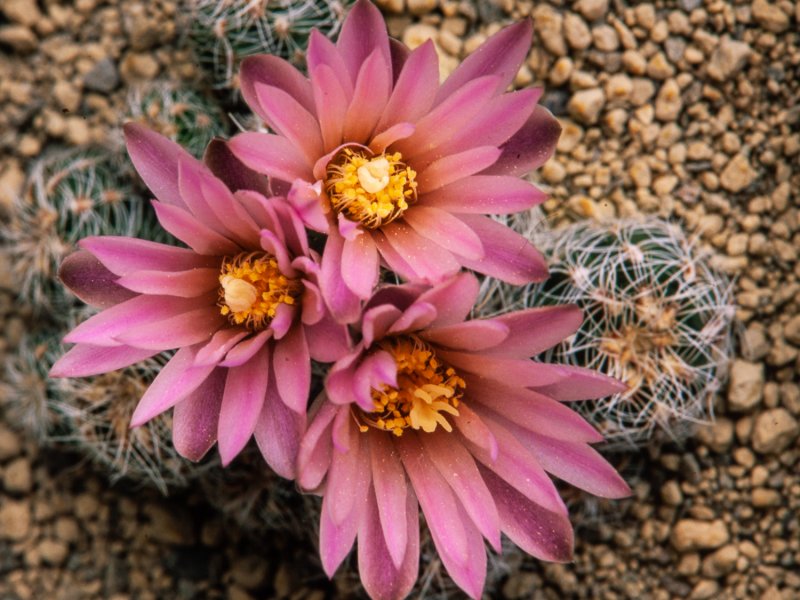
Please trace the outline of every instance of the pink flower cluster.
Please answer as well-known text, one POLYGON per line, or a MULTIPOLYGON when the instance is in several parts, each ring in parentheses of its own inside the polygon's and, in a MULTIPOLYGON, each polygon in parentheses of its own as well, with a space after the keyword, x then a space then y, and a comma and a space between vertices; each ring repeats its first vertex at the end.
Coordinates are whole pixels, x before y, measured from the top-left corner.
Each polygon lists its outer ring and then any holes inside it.
POLYGON ((64 340, 75 344, 52 368, 53 377, 82 377, 114 370, 170 349, 177 351, 146 391, 133 416, 133 427, 173 408, 173 442, 182 456, 198 461, 216 444, 223 463, 228 465, 253 437, 271 469, 323 497, 319 545, 324 569, 332 576, 358 538, 358 566, 365 589, 374 598, 403 598, 418 575, 420 507, 442 561, 455 582, 474 599, 481 596, 486 570, 485 540, 499 553, 502 533, 532 555, 551 561, 569 561, 573 546, 572 527, 551 475, 603 497, 628 495, 628 486, 590 445, 602 437, 564 403, 619 392, 621 383, 591 371, 529 360, 575 331, 583 318, 575 306, 536 308, 487 319, 468 320, 478 293, 477 279, 463 268, 519 285, 544 279, 546 262, 527 240, 486 215, 523 211, 544 200, 541 191, 521 178, 551 156, 560 131, 556 120, 537 103, 542 90, 506 91, 530 47, 531 25, 525 20, 500 31, 469 57, 440 86, 437 56, 431 41, 411 51, 388 37, 380 12, 366 0, 359 0, 348 16, 337 45, 314 33, 308 45, 308 78, 276 56, 257 56, 242 63, 242 96, 273 133, 241 133, 229 141, 212 141, 202 164, 172 142, 133 123, 124 128, 128 150, 136 169, 157 199, 152 202, 161 225, 186 246, 171 246, 125 237, 87 237, 61 267, 61 279, 82 300, 102 310, 73 330, 64 340), (312 360, 331 364, 323 389, 308 411, 312 360), (406 283, 390 285, 391 273, 406 283))

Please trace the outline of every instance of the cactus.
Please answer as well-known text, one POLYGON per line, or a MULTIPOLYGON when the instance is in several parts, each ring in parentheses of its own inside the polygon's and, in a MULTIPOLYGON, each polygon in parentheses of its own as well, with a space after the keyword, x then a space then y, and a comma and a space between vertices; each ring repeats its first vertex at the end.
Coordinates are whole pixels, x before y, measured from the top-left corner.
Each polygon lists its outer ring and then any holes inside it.
POLYGON ((169 237, 156 223, 155 217, 149 206, 133 194, 131 189, 118 174, 121 166, 100 149, 59 151, 49 153, 34 163, 23 196, 16 199, 9 222, 0 225, 0 247, 9 255, 13 275, 20 283, 20 299, 31 307, 35 316, 47 315, 62 321, 73 299, 57 280, 57 270, 63 258, 74 249, 78 240, 89 235, 132 235, 165 242, 169 237))
POLYGON ((332 39, 338 34, 344 15, 346 6, 352 0, 192 0, 193 8, 190 37, 198 63, 209 73, 215 89, 238 89, 237 76, 239 63, 246 56, 263 53, 274 54, 290 61, 297 66, 302 66, 310 32, 314 27, 332 39))
POLYGON ((131 89, 128 99, 129 115, 131 119, 137 121, 175 141, 196 157, 200 158, 213 137, 227 135, 227 120, 220 108, 194 90, 178 87, 168 82, 157 82, 131 89))
POLYGON ((505 291, 508 304, 521 300, 525 306, 577 303, 584 310, 584 321, 576 334, 546 353, 544 359, 595 369, 622 380, 630 387, 626 392, 602 399, 575 403, 575 407, 606 436, 610 446, 624 447, 643 443, 656 433, 679 439, 688 433, 690 423, 699 423, 713 416, 712 401, 725 376, 731 349, 731 328, 733 313, 730 283, 710 269, 704 255, 688 241, 678 226, 656 219, 640 221, 626 220, 597 224, 581 223, 539 236, 536 244, 544 248, 550 259, 550 279, 515 292, 505 291))

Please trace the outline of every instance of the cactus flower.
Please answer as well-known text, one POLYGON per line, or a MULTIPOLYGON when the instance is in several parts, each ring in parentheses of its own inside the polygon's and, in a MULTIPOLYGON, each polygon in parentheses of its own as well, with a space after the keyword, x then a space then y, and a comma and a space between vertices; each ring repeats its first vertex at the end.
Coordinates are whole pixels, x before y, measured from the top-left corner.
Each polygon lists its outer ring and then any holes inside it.
POLYGON ((545 162, 554 150, 560 128, 553 116, 538 103, 542 89, 505 92, 531 48, 531 23, 527 19, 503 29, 474 52, 440 85, 437 53, 431 40, 412 51, 389 38, 381 13, 368 0, 359 0, 346 18, 336 45, 317 32, 311 34, 307 55, 308 79, 283 59, 265 55, 246 58, 241 69, 242 97, 275 133, 244 132, 230 140, 231 151, 250 168, 288 186, 288 196, 307 226, 328 235, 322 261, 321 286, 326 299, 339 320, 350 323, 357 318, 360 300, 371 296, 382 264, 409 281, 436 283, 465 267, 518 285, 541 280, 548 274, 543 258, 526 239, 485 215, 523 211, 544 200, 544 193, 520 178, 545 162))
POLYGON ((358 537, 358 562, 362 583, 372 598, 405 598, 416 580, 419 560, 419 507, 423 513, 441 561, 454 581, 472 598, 481 598, 486 569, 485 539, 499 553, 501 532, 538 559, 563 562, 572 558, 573 534, 566 507, 548 474, 602 497, 617 498, 631 493, 624 481, 589 444, 603 440, 600 434, 562 402, 610 395, 624 387, 618 381, 585 369, 530 361, 529 357, 551 347, 579 328, 583 313, 573 305, 529 309, 493 318, 465 321, 479 292, 476 278, 463 273, 431 288, 409 284, 381 288, 366 304, 361 318, 359 342, 332 366, 322 395, 314 402, 312 416, 298 454, 298 482, 301 488, 323 494, 320 528, 320 553, 325 572, 331 577, 358 537))
POLYGON ((167 350, 178 349, 145 392, 132 417, 132 426, 138 426, 173 407, 173 439, 176 449, 188 459, 199 460, 216 442, 223 464, 231 462, 253 435, 269 466, 284 477, 293 477, 297 449, 304 426, 309 392, 311 358, 331 362, 347 347, 347 331, 331 319, 318 288, 318 257, 308 246, 305 230, 289 205, 280 198, 267 198, 255 191, 231 191, 209 169, 171 141, 139 125, 129 124, 125 130, 128 150, 135 167, 157 198, 153 203, 160 225, 188 247, 171 246, 127 237, 88 237, 79 242, 80 249, 63 262, 59 276, 80 299, 103 310, 76 327, 64 340, 75 345, 51 368, 52 377, 82 377, 116 370, 167 350))

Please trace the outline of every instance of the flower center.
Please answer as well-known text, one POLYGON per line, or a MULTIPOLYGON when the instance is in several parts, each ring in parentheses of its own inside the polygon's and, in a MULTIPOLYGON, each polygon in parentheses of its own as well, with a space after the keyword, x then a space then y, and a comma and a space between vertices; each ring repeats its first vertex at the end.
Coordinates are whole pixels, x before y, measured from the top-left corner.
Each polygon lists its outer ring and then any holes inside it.
POLYGON ((325 187, 333 209, 350 220, 358 223, 368 229, 375 229, 387 224, 401 216, 409 206, 416 201, 416 172, 401 162, 402 156, 399 152, 372 157, 367 149, 347 147, 337 154, 328 165, 325 187))
POLYGON ((274 257, 265 253, 243 253, 223 261, 219 278, 220 286, 218 304, 221 314, 227 316, 232 324, 245 326, 252 331, 257 331, 266 327, 274 317, 279 304, 294 305, 302 292, 302 285, 299 280, 289 278, 282 274, 274 257))
POLYGON ((404 430, 410 428, 430 433, 440 426, 447 432, 452 432, 452 427, 443 414, 459 416, 458 407, 466 386, 454 369, 437 358, 431 347, 415 336, 401 336, 393 338, 388 338, 381 343, 381 348, 392 355, 397 365, 397 388, 385 385, 380 389, 372 389, 373 411, 365 412, 359 409, 356 417, 362 432, 367 432, 369 426, 401 436, 404 430))

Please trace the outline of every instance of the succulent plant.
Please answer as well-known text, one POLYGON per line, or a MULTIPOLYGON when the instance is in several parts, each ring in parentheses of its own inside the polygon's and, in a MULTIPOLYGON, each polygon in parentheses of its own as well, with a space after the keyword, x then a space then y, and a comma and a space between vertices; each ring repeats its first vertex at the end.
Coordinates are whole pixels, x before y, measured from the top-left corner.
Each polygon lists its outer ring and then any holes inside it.
POLYGON ((211 138, 227 134, 227 118, 219 107, 213 102, 194 90, 177 86, 164 80, 133 88, 129 94, 128 103, 130 118, 141 123, 175 141, 196 157, 201 157, 211 138))
POLYGON ((208 73, 216 89, 239 89, 236 77, 239 63, 244 57, 261 53, 273 54, 289 60, 298 66, 302 64, 311 29, 317 28, 325 35, 332 38, 338 34, 347 6, 352 0, 192 0, 193 7, 190 37, 198 62, 208 73))
POLYGON ((101 149, 58 151, 49 153, 34 163, 23 196, 16 199, 9 222, 0 225, 0 250, 9 255, 13 276, 19 281, 21 300, 30 306, 35 316, 47 315, 62 322, 72 299, 57 279, 57 270, 63 258, 74 249, 78 240, 89 235, 132 235, 162 241, 169 237, 157 224, 149 206, 133 193, 132 189, 119 174, 123 166, 101 149))
POLYGON ((545 282, 516 290, 504 288, 499 296, 506 305, 522 304, 532 306, 575 303, 584 309, 584 322, 575 335, 547 352, 543 359, 595 369, 622 380, 630 387, 626 392, 598 400, 579 402, 574 407, 602 432, 611 446, 624 447, 643 443, 656 433, 678 439, 689 432, 691 423, 703 422, 713 414, 712 399, 723 383, 731 350, 733 309, 730 282, 710 268, 703 253, 688 240, 678 226, 653 218, 642 221, 622 220, 599 224, 584 222, 537 236, 537 242, 548 255, 551 276, 545 282))

